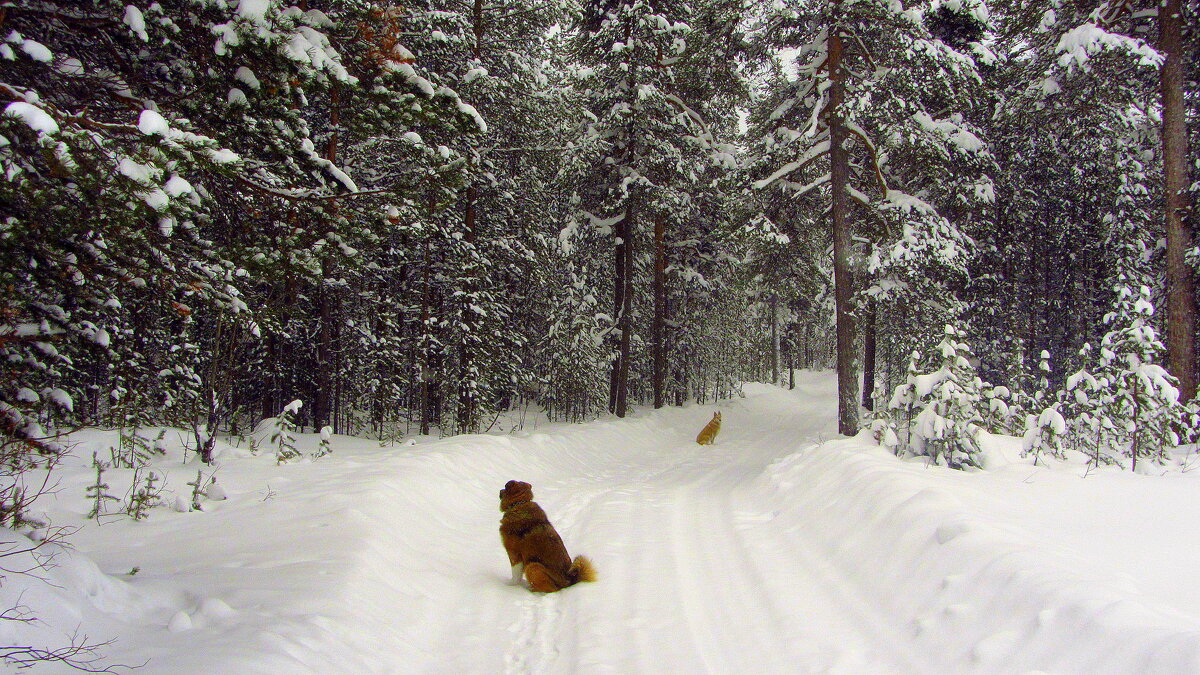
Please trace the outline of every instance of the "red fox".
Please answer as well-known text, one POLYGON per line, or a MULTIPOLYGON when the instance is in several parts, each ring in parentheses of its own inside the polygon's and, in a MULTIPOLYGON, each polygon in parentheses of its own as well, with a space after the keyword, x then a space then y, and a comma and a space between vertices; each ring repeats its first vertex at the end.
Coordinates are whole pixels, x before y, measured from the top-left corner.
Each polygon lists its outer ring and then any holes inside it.
POLYGON ((714 413, 713 417, 702 429, 696 439, 696 442, 701 445, 706 445, 713 444, 718 433, 719 433, 721 424, 721 414, 719 411, 714 413))
POLYGON ((512 567, 512 584, 520 584, 523 576, 531 591, 546 593, 555 592, 579 582, 591 582, 596 580, 596 573, 590 560, 582 555, 571 560, 560 537, 542 509, 533 499, 532 486, 528 483, 510 480, 499 494, 501 510, 504 514, 500 524, 500 535, 512 567))

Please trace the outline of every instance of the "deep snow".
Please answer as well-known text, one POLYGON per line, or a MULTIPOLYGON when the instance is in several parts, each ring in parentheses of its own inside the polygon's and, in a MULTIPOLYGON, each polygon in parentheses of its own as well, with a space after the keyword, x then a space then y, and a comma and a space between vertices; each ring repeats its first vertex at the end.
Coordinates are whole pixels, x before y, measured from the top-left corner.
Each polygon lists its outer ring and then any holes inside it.
MULTIPOLYGON (((332 456, 276 467, 273 457, 221 444, 217 477, 230 498, 186 514, 160 507, 141 523, 120 517, 85 521, 92 451, 107 456, 113 432, 81 432, 73 459, 59 471, 57 492, 38 503, 55 525, 81 525, 41 580, 8 573, 0 601, 26 605, 43 620, 39 623, 0 622, 0 642, 62 645, 76 628, 93 641, 116 639, 102 648, 106 664, 142 665, 142 673, 849 673, 1200 672, 1200 472, 1172 470, 1161 476, 1131 475, 1110 467, 1089 472, 1079 463, 1036 467, 1018 456, 1019 439, 986 437, 990 470, 968 474, 894 458, 865 436, 842 440, 835 435, 835 378, 829 373, 804 373, 796 391, 747 384, 745 398, 580 425, 546 425, 505 435, 477 435, 381 447, 378 442, 335 436, 332 456), (498 538, 497 491, 511 478, 529 481, 571 552, 593 558, 601 579, 544 597, 510 585, 508 564, 498 538), (716 409, 723 412, 723 428, 714 446, 697 447, 693 437, 716 409)), ((174 494, 189 494, 198 465, 184 463, 173 431, 167 457, 157 462, 174 494)), ((106 474, 115 493, 129 486, 129 471, 106 474)), ((301 437, 301 448, 315 450, 317 435, 301 437)), ((12 571, 22 562, 12 555, 3 566, 12 571)))

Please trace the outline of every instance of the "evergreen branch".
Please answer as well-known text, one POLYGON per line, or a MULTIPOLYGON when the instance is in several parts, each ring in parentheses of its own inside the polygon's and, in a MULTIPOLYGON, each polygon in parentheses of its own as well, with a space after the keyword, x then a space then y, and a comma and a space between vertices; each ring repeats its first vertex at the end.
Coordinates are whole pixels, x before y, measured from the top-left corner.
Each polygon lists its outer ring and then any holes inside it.
POLYGON ((842 126, 852 134, 858 137, 868 149, 875 178, 882 195, 887 196, 888 188, 878 161, 878 155, 874 143, 866 136, 864 131, 856 125, 852 124, 846 124, 842 126))
POLYGON ((804 157, 788 164, 778 170, 767 178, 754 183, 754 187, 761 189, 767 187, 781 178, 787 175, 804 168, 820 157, 828 154, 830 149, 830 143, 827 139, 818 143, 809 150, 804 157))
POLYGON ((92 16, 81 14, 72 14, 48 8, 30 6, 25 2, 18 3, 10 2, 0 3, 0 19, 3 19, 3 14, 12 11, 16 13, 37 14, 66 22, 83 24, 95 26, 103 25, 116 26, 120 23, 111 16, 92 16))

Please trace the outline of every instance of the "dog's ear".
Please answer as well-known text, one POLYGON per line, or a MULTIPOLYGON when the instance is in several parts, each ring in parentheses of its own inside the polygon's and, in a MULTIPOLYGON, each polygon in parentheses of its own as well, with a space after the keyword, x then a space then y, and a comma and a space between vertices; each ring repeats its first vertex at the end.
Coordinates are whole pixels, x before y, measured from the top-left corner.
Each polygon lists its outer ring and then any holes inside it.
POLYGON ((513 480, 509 480, 506 484, 504 489, 509 490, 513 488, 518 482, 519 481, 513 480))

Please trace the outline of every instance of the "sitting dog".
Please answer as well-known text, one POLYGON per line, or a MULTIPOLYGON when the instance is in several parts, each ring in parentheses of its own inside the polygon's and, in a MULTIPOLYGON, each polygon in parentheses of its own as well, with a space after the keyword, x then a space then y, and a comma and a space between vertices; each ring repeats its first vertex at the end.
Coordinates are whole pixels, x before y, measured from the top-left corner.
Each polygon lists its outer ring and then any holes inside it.
POLYGON ((533 499, 532 486, 528 483, 510 480, 499 493, 500 509, 503 513, 500 525, 500 535, 512 567, 512 584, 520 584, 523 576, 531 591, 545 593, 555 592, 579 582, 595 582, 596 575, 590 560, 581 555, 571 560, 560 537, 542 509, 533 499))
POLYGON ((721 422, 721 414, 719 411, 714 413, 713 417, 702 429, 696 439, 696 442, 701 445, 706 445, 713 444, 717 435, 720 430, 721 422))

